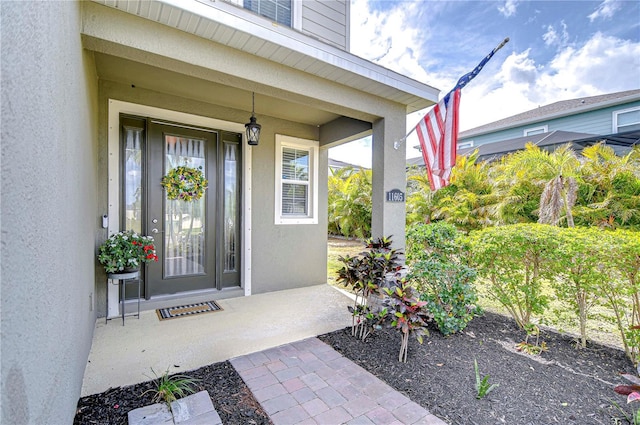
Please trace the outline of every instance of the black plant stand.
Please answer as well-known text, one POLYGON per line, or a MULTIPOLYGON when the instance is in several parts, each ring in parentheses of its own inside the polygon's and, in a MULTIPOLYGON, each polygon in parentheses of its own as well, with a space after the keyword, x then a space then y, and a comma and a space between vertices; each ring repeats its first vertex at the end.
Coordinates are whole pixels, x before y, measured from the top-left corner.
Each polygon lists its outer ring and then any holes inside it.
MULTIPOLYGON (((137 282, 138 286, 137 310, 137 314, 131 314, 134 316, 140 317, 140 292, 141 284, 140 271, 136 271, 132 272, 124 272, 107 274, 107 278, 113 281, 115 280, 119 286, 120 299, 119 302, 121 313, 123 326, 124 326, 125 316, 125 285, 128 283, 132 283, 137 282)), ((108 306, 109 302, 109 297, 107 292, 107 315, 105 323, 110 319, 108 318, 109 310, 108 306)))

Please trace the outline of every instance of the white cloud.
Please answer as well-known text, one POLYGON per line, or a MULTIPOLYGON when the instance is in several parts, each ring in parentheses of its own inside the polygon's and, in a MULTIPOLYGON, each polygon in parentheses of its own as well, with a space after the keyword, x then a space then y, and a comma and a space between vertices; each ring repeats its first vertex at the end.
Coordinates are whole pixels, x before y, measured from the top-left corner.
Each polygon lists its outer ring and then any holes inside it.
POLYGON ((637 72, 640 67, 640 44, 597 33, 579 49, 568 48, 558 53, 549 64, 549 71, 541 76, 540 83, 547 91, 560 91, 576 97, 594 95, 625 90, 632 88, 637 88, 640 82, 637 72))
POLYGON ((600 18, 605 19, 609 19, 613 17, 616 11, 620 9, 620 5, 618 0, 604 0, 599 6, 597 10, 588 16, 591 22, 594 22, 595 20, 600 18))
POLYGON ((530 56, 531 51, 515 52, 505 59, 498 73, 491 78, 477 79, 463 90, 460 122, 461 130, 469 129, 557 101, 632 89, 640 87, 640 79, 633 70, 640 69, 640 44, 597 33, 580 47, 575 46, 563 48, 547 65, 538 64, 530 56))
POLYGON ((420 81, 426 81, 427 74, 421 64, 424 60, 420 56, 420 47, 424 42, 425 33, 417 28, 408 27, 406 23, 415 14, 420 2, 403 2, 391 10, 383 12, 370 10, 368 0, 354 0, 351 4, 352 25, 351 38, 351 53, 372 61, 407 76, 420 81))
POLYGON ((547 26, 547 31, 542 37, 545 43, 545 45, 550 46, 556 45, 561 47, 566 45, 569 40, 569 36, 566 23, 564 21, 561 21, 562 32, 558 33, 552 25, 547 26))
POLYGON ((516 12, 517 0, 507 0, 504 5, 505 6, 499 6, 498 8, 499 12, 505 16, 505 17, 509 17, 515 14, 516 12))

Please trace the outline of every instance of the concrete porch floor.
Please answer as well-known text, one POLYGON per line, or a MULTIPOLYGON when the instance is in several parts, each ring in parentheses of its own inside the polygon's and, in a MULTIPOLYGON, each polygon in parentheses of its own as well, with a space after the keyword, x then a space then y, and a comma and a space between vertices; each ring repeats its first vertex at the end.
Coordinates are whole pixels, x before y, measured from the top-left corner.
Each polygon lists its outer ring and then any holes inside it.
POLYGON ((106 323, 103 317, 96 321, 92 345, 83 380, 82 396, 100 393, 108 389, 148 381, 154 377, 151 368, 158 374, 162 374, 169 368, 170 373, 185 372, 210 364, 275 347, 350 326, 351 320, 347 308, 353 302, 347 295, 326 284, 315 286, 236 298, 216 300, 223 310, 218 312, 162 321, 158 319, 155 310, 141 312, 140 318, 127 316, 124 327, 119 317, 106 323))

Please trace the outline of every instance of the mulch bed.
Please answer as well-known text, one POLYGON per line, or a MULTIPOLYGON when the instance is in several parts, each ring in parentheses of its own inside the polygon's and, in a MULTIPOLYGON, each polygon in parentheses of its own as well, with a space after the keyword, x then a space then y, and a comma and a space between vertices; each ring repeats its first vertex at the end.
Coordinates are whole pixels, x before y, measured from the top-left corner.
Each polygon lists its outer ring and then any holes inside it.
POLYGON ((588 344, 587 349, 577 349, 574 338, 543 329, 539 340, 547 342, 548 350, 537 357, 517 352, 515 345, 523 340, 526 334, 518 329, 511 318, 486 312, 482 317, 474 318, 463 333, 444 338, 437 330, 431 329, 422 346, 414 339, 410 340, 407 364, 398 363, 400 336, 397 330, 385 329, 370 336, 364 343, 351 336, 349 328, 319 337, 341 353, 450 424, 517 424, 521 425, 562 424, 598 424, 629 423, 625 418, 625 414, 630 417, 631 408, 626 404, 626 397, 615 393, 612 387, 623 382, 619 372, 634 373, 634 367, 621 350, 597 344, 588 344), (484 398, 476 400, 474 358, 478 363, 481 376, 490 375, 489 382, 500 385, 484 398))
MULTIPOLYGON (((215 408, 224 424, 253 425, 273 424, 229 361, 225 361, 200 368, 196 370, 180 373, 199 380, 197 391, 208 390, 215 408)), ((145 383, 111 389, 102 393, 81 398, 78 403, 74 424, 79 425, 99 424, 104 425, 112 425, 127 424, 127 413, 131 410, 151 404, 153 395, 149 393, 141 395, 146 391, 154 387, 153 380, 145 383)))
MULTIPOLYGON (((525 334, 516 327, 512 319, 496 314, 488 313, 471 321, 463 333, 445 337, 433 328, 422 346, 411 338, 407 364, 397 362, 401 336, 396 331, 387 329, 375 332, 364 343, 350 335, 350 328, 323 335, 319 338, 450 424, 494 425, 499 424, 537 425, 550 424, 628 424, 624 414, 630 417, 631 407, 626 404, 626 398, 613 392, 613 387, 622 382, 619 372, 634 373, 634 367, 621 350, 592 343, 585 349, 577 349, 574 338, 543 329, 540 337, 549 347, 541 356, 526 355, 515 351, 515 344, 523 340, 525 334), (474 358, 478 363, 481 375, 490 375, 489 382, 500 385, 483 399, 476 400, 474 358)), ((183 374, 200 379, 199 389, 207 389, 224 424, 271 424, 270 420, 229 362, 221 362, 183 374)), ((140 395, 153 386, 152 381, 131 386, 118 388, 80 399, 74 424, 126 424, 128 411, 151 403, 151 394, 140 395)))

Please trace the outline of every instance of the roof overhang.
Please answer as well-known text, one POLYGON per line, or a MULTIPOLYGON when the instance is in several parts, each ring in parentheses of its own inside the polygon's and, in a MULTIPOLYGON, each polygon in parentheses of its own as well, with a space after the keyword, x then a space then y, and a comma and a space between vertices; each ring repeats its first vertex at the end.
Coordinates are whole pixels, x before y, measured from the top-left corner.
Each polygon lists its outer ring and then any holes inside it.
POLYGON ((247 10, 224 1, 192 0, 91 0, 96 2, 197 36, 304 72, 405 106, 407 113, 423 109, 437 103, 439 90, 373 63, 287 27, 280 26, 247 10))

